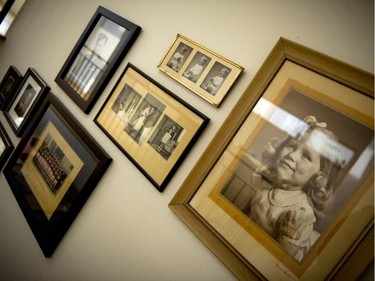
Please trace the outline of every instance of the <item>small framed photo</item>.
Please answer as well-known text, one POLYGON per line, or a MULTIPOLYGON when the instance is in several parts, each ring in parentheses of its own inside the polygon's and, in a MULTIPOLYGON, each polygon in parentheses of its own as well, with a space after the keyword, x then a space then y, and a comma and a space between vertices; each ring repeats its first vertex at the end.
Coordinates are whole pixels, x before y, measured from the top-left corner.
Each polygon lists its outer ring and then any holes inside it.
POLYGON ((10 158, 4 170, 4 174, 19 205, 42 251, 46 257, 50 257, 71 225, 93 190, 104 174, 111 162, 111 158, 107 154, 85 130, 62 104, 50 93, 41 105, 30 126, 23 136, 14 152, 10 158))
POLYGON ((280 39, 238 102, 169 205, 175 213, 240 280, 357 280, 360 275, 373 260, 374 192, 374 75, 284 38, 280 39))
POLYGON ((49 92, 50 88, 46 83, 33 68, 29 68, 26 73, 23 79, 21 84, 6 111, 4 111, 4 115, 11 127, 14 132, 18 137, 22 136, 35 112, 40 104, 43 100, 47 93, 49 92))
POLYGON ((177 33, 177 36, 158 65, 159 69, 213 105, 218 107, 234 84, 244 69, 244 68, 212 51, 177 33))
POLYGON ((21 81, 22 81, 22 76, 18 70, 15 66, 10 66, 2 81, 1 80, 0 89, 0 110, 2 111, 6 110, 21 81))
POLYGON ((98 98, 118 66, 135 41, 141 30, 141 27, 114 13, 108 10, 103 7, 99 6, 72 51, 55 79, 55 81, 66 93, 85 113, 89 113, 98 98))
POLYGON ((186 103, 131 64, 128 64, 109 96, 95 118, 94 121, 117 146, 143 173, 160 192, 164 190, 167 184, 181 163, 208 123, 210 119, 186 103))
POLYGON ((14 149, 14 147, 6 131, 0 121, 0 169, 1 171, 6 162, 14 149))

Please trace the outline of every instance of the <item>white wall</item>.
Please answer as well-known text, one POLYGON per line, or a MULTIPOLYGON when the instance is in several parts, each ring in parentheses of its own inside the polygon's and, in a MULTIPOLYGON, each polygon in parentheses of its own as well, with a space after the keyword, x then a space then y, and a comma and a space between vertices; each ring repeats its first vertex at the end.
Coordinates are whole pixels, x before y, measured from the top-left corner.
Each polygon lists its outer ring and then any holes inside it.
MULTIPOLYGON (((168 204, 266 57, 280 36, 290 39, 371 72, 374 66, 374 9, 372 0, 340 0, 320 1, 286 0, 282 1, 244 0, 191 0, 187 1, 173 0, 28 0, 9 33, 6 42, 0 42, 0 77, 4 76, 9 66, 14 65, 24 74, 28 67, 34 67, 51 87, 52 91, 91 133, 113 159, 113 163, 85 205, 51 258, 45 259, 3 175, 0 175, 0 280, 235 280, 234 276, 221 263, 168 208, 168 204), (163 193, 159 193, 142 174, 93 123, 93 119, 128 62, 133 63, 147 74, 211 118, 210 124, 181 166, 163 193), (54 79, 98 5, 105 7, 142 27, 142 32, 89 115, 85 115, 55 83, 54 79), (245 67, 245 71, 238 82, 220 108, 215 108, 155 68, 178 32, 245 67)), ((8 131, 15 145, 19 143, 1 113, 0 120, 8 131)))

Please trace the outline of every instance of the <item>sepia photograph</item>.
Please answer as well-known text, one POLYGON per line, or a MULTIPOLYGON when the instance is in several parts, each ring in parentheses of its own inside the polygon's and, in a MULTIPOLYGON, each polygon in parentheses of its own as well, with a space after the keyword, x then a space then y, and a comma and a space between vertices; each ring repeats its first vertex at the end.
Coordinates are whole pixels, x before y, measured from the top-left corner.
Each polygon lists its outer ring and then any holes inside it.
POLYGON ((177 72, 179 72, 187 59, 191 53, 193 49, 186 44, 182 43, 180 43, 176 50, 173 54, 169 61, 167 62, 167 66, 173 70, 177 72))
POLYGON ((131 162, 146 176, 157 190, 162 192, 165 188, 178 167, 209 121, 209 118, 188 104, 133 65, 128 63, 113 89, 94 120, 99 127, 131 162))
MULTIPOLYGON (((267 115, 266 122, 255 136, 245 154, 241 158, 230 179, 221 191, 226 198, 298 261, 302 260, 324 232, 333 223, 340 211, 347 203, 360 186, 360 182, 348 172, 359 159, 362 153, 373 145, 373 130, 360 124, 347 117, 308 97, 292 87, 279 105, 275 105, 272 113, 267 115)), ((269 107, 273 107, 266 100, 259 102, 254 109, 254 114, 264 115, 265 110, 270 111, 269 107)), ((370 158, 361 163, 367 168, 364 172, 369 173, 373 166, 370 158)))
POLYGON ((202 88, 209 93, 214 96, 215 96, 226 79, 232 70, 228 67, 226 67, 219 62, 215 62, 215 63, 205 78, 200 86, 202 88))

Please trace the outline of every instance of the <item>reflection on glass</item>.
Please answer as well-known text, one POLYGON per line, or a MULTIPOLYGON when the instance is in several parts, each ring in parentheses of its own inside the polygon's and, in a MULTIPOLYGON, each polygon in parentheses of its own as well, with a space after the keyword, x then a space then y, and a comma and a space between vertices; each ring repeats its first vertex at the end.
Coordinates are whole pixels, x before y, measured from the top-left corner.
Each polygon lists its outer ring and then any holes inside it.
MULTIPOLYGON (((26 0, 15 0, 11 7, 9 12, 8 12, 3 20, 0 24, 0 36, 5 36, 15 19, 17 15, 23 6, 26 0)), ((7 0, 0 0, 0 12, 1 10, 7 2, 7 0)))
POLYGON ((373 131, 345 116, 291 89, 287 97, 279 106, 264 99, 259 100, 253 111, 262 121, 260 130, 248 148, 244 148, 246 152, 233 172, 232 176, 221 191, 224 196, 252 220, 262 230, 275 240, 293 257, 298 261, 302 261, 315 243, 334 220, 350 198, 357 191, 364 179, 373 168, 373 131), (362 139, 360 143, 352 141, 349 134, 341 126, 352 128, 351 133, 362 139), (338 128, 329 124, 341 124, 338 128), (320 120, 320 116, 325 116, 325 121, 320 120), (304 105, 299 108, 294 104, 304 105), (302 114, 307 116, 300 118, 302 114))

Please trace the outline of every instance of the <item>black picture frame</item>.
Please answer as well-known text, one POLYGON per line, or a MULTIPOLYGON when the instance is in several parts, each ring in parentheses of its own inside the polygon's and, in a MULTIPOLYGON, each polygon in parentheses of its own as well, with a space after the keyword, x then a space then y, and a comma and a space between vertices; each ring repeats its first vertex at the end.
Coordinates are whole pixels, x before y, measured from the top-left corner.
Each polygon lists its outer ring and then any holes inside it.
POLYGON ((74 102, 87 114, 88 114, 104 89, 115 71, 135 41, 141 31, 141 27, 114 13, 101 6, 99 6, 77 42, 57 76, 54 80, 74 102))
POLYGON ((182 162, 207 125, 210 119, 144 73, 129 62, 110 94, 96 116, 94 121, 98 126, 111 140, 151 182, 159 192, 163 191, 182 162))
POLYGON ((14 149, 14 146, 2 123, 0 121, 0 172, 14 149))
POLYGON ((30 67, 26 72, 21 84, 18 88, 9 105, 4 113, 4 115, 8 122, 11 128, 18 137, 22 136, 29 125, 30 121, 34 114, 38 109, 39 105, 43 102, 44 97, 46 96, 50 89, 48 85, 36 71, 35 69, 30 67))
POLYGON ((0 84, 0 109, 1 111, 5 111, 9 105, 11 100, 22 80, 22 76, 18 69, 15 66, 11 65, 8 69, 2 80, 0 84))
POLYGON ((17 146, 4 169, 4 174, 15 197, 45 257, 50 257, 58 245, 109 166, 112 160, 108 155, 78 122, 57 98, 50 92, 40 107, 31 124, 17 146))

